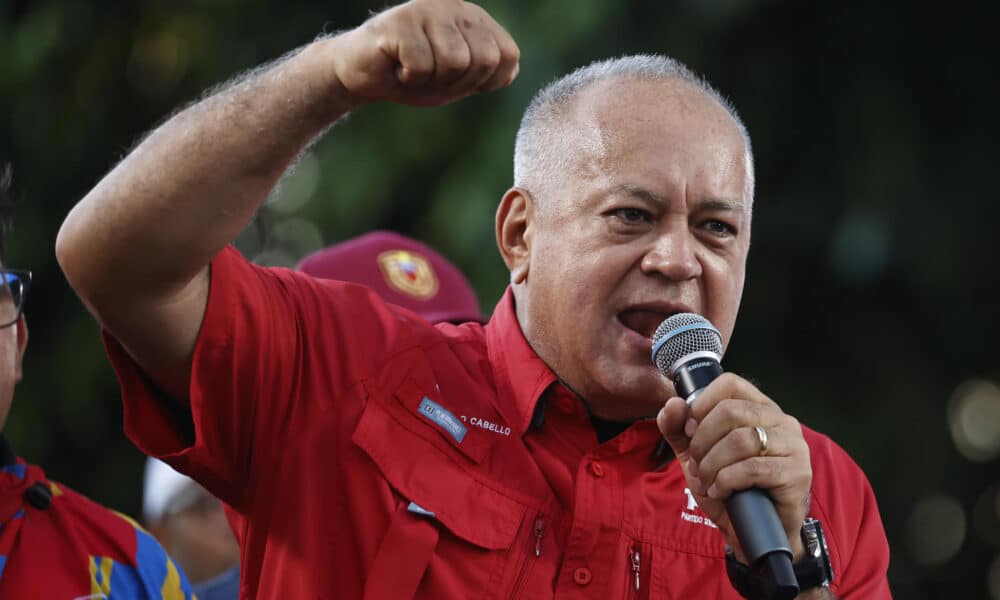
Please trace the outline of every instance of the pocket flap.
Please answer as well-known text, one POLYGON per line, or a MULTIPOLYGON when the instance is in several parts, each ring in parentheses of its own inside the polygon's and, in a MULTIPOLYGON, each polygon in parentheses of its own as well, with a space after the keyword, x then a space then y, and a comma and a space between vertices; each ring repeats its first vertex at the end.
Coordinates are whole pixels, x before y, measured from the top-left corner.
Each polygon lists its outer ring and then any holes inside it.
POLYGON ((400 418, 419 419, 416 415, 399 413, 389 410, 378 401, 370 398, 352 438, 353 442, 370 456, 390 485, 403 496, 428 512, 459 538, 486 549, 501 549, 511 547, 527 507, 505 495, 475 472, 450 446, 433 444, 414 432, 412 423, 401 423, 400 418))
MULTIPOLYGON (((414 429, 415 434, 427 433, 433 430, 432 436, 436 439, 441 439, 475 463, 482 462, 495 440, 493 435, 471 427, 465 416, 458 414, 443 401, 438 399, 439 395, 431 391, 423 392, 413 386, 407 386, 394 396, 398 405, 419 421, 421 426, 414 429)), ((410 419, 400 418, 401 424, 408 423, 410 419)), ((395 410, 395 406, 389 408, 395 410)))

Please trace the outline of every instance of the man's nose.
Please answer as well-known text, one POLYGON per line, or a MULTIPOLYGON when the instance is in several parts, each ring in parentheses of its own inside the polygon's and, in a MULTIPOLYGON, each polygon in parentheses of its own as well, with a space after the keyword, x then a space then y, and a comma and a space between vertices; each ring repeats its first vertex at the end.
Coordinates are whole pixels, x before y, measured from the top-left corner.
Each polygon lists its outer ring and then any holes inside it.
POLYGON ((641 266, 642 271, 647 274, 658 273, 671 280, 681 281, 697 277, 701 274, 701 266, 696 253, 697 243, 685 224, 683 227, 675 226, 664 232, 658 237, 642 259, 641 266))

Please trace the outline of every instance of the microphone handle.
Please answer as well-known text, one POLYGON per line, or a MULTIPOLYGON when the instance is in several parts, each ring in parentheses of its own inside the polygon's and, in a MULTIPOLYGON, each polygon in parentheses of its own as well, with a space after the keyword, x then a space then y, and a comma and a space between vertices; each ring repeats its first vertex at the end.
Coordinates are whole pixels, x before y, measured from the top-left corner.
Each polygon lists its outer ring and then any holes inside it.
POLYGON ((759 597, 775 600, 789 600, 798 595, 799 589, 792 562, 792 551, 774 505, 767 492, 756 487, 734 492, 725 502, 728 514, 741 545, 756 576, 756 583, 760 586, 759 597))
MULTIPOLYGON (((786 535, 772 500, 764 490, 752 488, 734 492, 725 502, 727 511, 737 536, 755 574, 760 597, 776 600, 789 600, 798 595, 799 589, 791 562, 792 552, 786 535)), ((716 357, 708 353, 695 353, 685 358, 684 362, 673 369, 672 378, 677 392, 690 406, 704 388, 724 372, 716 357)))

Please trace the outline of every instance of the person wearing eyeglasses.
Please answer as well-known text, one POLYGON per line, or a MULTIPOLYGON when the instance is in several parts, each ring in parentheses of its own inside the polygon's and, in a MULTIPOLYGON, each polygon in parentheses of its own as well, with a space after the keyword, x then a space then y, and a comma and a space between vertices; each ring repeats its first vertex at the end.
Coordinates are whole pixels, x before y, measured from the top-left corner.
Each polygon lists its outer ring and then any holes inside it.
MULTIPOLYGON (((3 434, 17 384, 22 378, 22 362, 29 337, 23 309, 31 281, 31 271, 7 268, 3 250, 6 228, 0 224, 0 598, 4 599, 91 600, 118 598, 188 600, 195 598, 187 578, 152 536, 127 517, 94 502, 63 485, 50 480, 42 469, 19 458, 3 434)), ((0 172, 0 211, 6 212, 8 205, 1 196, 9 181, 9 169, 0 172)))

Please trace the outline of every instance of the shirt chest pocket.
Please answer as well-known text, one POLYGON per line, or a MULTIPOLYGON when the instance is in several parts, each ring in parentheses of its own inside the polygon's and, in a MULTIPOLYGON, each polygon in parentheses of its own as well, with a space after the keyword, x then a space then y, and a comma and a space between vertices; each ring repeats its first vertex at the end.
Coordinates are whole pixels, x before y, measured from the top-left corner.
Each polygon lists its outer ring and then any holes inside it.
POLYGON ((371 398, 352 437, 353 442, 371 459, 393 493, 395 506, 384 508, 388 522, 385 534, 369 564, 365 584, 365 598, 485 598, 503 596, 509 565, 518 560, 516 540, 532 535, 526 524, 529 508, 505 495, 495 483, 474 470, 474 466, 489 448, 473 445, 462 447, 469 439, 449 434, 448 427, 421 413, 421 399, 411 388, 383 401, 371 398))

